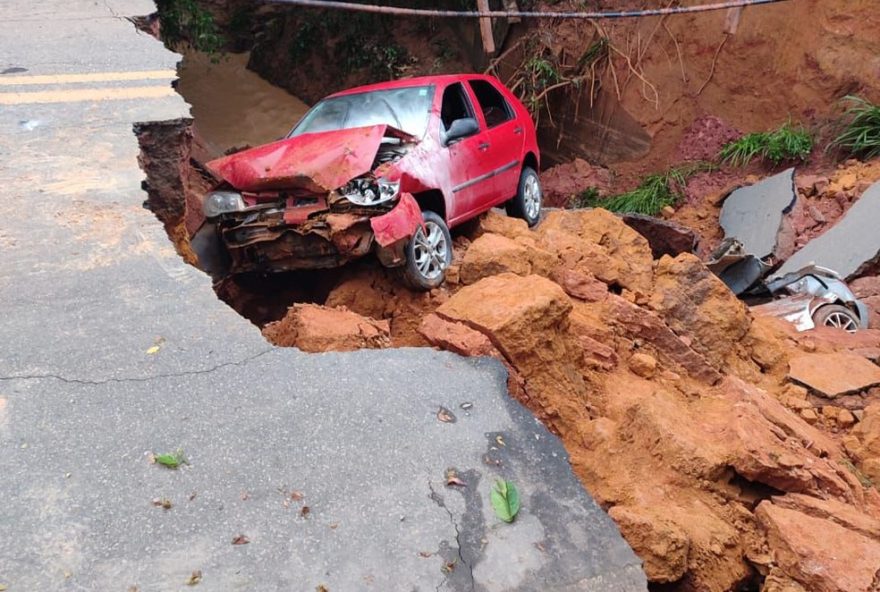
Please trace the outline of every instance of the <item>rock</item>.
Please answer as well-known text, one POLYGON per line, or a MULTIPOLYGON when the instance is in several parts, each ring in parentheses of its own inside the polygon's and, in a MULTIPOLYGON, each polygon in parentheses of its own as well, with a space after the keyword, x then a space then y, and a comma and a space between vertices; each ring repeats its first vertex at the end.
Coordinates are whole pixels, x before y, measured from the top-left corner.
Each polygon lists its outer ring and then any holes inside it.
POLYGON ((865 536, 880 541, 880 518, 869 515, 864 509, 833 499, 823 499, 802 494, 790 493, 783 496, 772 497, 772 503, 776 506, 793 509, 808 515, 829 520, 846 528, 857 532, 865 536))
POLYGON ((854 456, 860 469, 873 480, 880 485, 880 403, 875 403, 865 408, 861 419, 851 432, 860 442, 854 456))
POLYGON ((838 413, 836 419, 837 423, 842 427, 845 428, 852 426, 856 421, 855 416, 849 410, 845 409, 841 409, 838 413))
POLYGON ((661 316, 675 333, 689 338, 693 349, 704 356, 715 368, 722 368, 736 346, 745 336, 749 330, 751 319, 747 308, 695 255, 683 254, 675 258, 663 257, 657 264, 654 290, 650 297, 649 306, 661 316))
POLYGON ((519 275, 530 275, 532 267, 529 258, 528 250, 522 245, 509 238, 497 234, 487 233, 476 239, 470 246, 466 252, 460 266, 460 279, 463 284, 471 284, 485 277, 502 273, 509 272, 519 275))
POLYGON ((419 327, 419 331, 431 345, 468 357, 477 356, 494 356, 501 357, 486 335, 461 323, 446 321, 434 313, 426 316, 419 327))
POLYGON ((587 189, 594 188, 603 194, 607 193, 611 186, 611 171, 602 167, 592 165, 588 162, 578 158, 569 163, 561 164, 546 170, 541 174, 541 178, 545 207, 567 207, 571 205, 571 201, 587 189))
POLYGON ((365 317, 344 308, 333 308, 310 304, 295 304, 281 320, 268 324, 262 331, 273 344, 286 347, 295 347, 308 352, 346 351, 391 347, 389 320, 380 321, 365 317))
POLYGON ((831 269, 847 280, 858 276, 869 270, 880 262, 880 234, 876 230, 875 220, 880 219, 880 183, 874 183, 830 229, 808 243, 784 263, 770 278, 776 278, 799 269, 811 263, 831 269))
POLYGON ((703 356, 686 345, 663 321, 659 316, 645 309, 628 302, 620 297, 609 295, 609 318, 631 337, 641 339, 651 344, 661 357, 684 369, 688 375, 707 384, 715 384, 721 379, 721 375, 703 356))
POLYGON ((436 314, 446 320, 462 323, 484 334, 526 381, 529 400, 524 403, 559 432, 579 429, 578 424, 589 419, 586 404, 586 387, 576 365, 582 354, 569 333, 569 318, 573 305, 561 287, 548 279, 536 275, 522 276, 506 273, 482 279, 458 291, 436 310, 436 314))
POLYGON ((695 231, 675 222, 638 214, 625 214, 621 217, 625 223, 647 239, 654 258, 659 258, 665 255, 674 257, 682 253, 696 253, 699 241, 695 231))
POLYGON ((800 410, 800 415, 806 422, 810 424, 814 424, 818 419, 818 415, 813 409, 809 408, 805 408, 800 410))
POLYGON ((729 195, 722 206, 719 222, 725 233, 725 237, 735 237, 743 244, 745 251, 761 259, 776 254, 777 238, 783 225, 783 217, 794 205, 796 198, 794 187, 794 168, 764 179, 759 183, 738 189, 729 195))
POLYGON ((551 279, 561 286, 566 293, 570 296, 588 302, 601 302, 606 298, 609 292, 608 285, 598 280, 593 276, 587 272, 581 272, 568 269, 557 268, 551 275, 551 279))
POLYGON ((625 506, 614 506, 608 513, 618 526, 624 537, 642 561, 648 580, 654 583, 667 583, 679 581, 687 570, 687 563, 690 541, 686 533, 672 522, 658 517, 652 513, 645 513, 636 508, 625 506))
POLYGON ((756 511, 756 516, 767 532, 767 539, 775 562, 784 574, 812 592, 850 592, 871 590, 880 564, 880 542, 829 520, 808 515, 799 511, 778 506, 768 501, 762 501, 756 511))
POLYGON ((641 353, 636 353, 629 359, 628 364, 629 369, 635 374, 644 378, 651 378, 655 374, 657 367, 657 360, 653 357, 649 355, 641 353))
POLYGON ((873 386, 880 384, 880 368, 861 356, 849 353, 814 353, 794 357, 789 362, 789 378, 816 391, 823 396, 830 398, 861 391, 873 386))
POLYGON ((836 421, 840 409, 837 407, 826 405, 821 408, 821 413, 822 417, 830 421, 836 421))
POLYGON ((490 210, 483 215, 479 220, 478 227, 476 234, 490 233, 503 236, 514 240, 521 237, 533 237, 534 233, 530 231, 528 225, 524 220, 505 215, 495 210, 490 210))
POLYGON ((760 592, 808 592, 797 582, 786 576, 783 571, 777 568, 772 568, 765 580, 760 592))
POLYGON ((544 249, 558 254, 560 266, 565 269, 587 272, 611 286, 647 295, 651 290, 653 271, 653 258, 647 240, 629 227, 618 217, 603 209, 571 211, 551 211, 537 228, 539 245, 544 249))

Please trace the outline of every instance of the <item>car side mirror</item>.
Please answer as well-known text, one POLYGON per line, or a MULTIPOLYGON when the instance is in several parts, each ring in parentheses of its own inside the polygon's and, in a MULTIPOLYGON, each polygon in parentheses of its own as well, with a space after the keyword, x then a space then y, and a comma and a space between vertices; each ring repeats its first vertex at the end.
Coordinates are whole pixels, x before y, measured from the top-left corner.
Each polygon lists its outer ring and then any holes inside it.
POLYGON ((469 117, 454 120, 446 134, 445 139, 445 143, 447 146, 462 139, 475 134, 479 131, 479 125, 474 118, 469 117))

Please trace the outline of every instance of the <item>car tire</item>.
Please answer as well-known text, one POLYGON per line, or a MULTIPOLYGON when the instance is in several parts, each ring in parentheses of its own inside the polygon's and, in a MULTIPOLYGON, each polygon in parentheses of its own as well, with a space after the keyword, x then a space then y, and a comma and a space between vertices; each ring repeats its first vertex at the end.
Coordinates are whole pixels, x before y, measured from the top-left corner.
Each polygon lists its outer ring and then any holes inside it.
POLYGON ((431 211, 423 211, 424 230, 420 226, 405 248, 406 262, 403 268, 403 278, 412 289, 420 291, 427 291, 440 286, 445 279, 445 271, 451 263, 453 254, 452 239, 448 228, 442 217, 431 211))
POLYGON ((856 313, 842 305, 833 304, 823 306, 816 310, 812 316, 815 326, 826 326, 840 329, 852 333, 856 332, 860 326, 860 321, 856 313))
POLYGON ((525 220, 530 228, 535 226, 540 219, 541 209, 543 196, 539 177, 536 171, 530 167, 526 166, 522 170, 516 195, 506 203, 507 215, 525 220))

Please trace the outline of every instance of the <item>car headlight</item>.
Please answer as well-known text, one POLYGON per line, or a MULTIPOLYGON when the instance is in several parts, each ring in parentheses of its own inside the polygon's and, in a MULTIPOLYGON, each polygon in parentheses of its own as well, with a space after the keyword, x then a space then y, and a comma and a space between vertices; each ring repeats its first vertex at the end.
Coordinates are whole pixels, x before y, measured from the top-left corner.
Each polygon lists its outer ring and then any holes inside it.
POLYGON ((355 179, 339 190, 340 194, 356 205, 368 206, 375 205, 387 202, 397 197, 400 187, 400 183, 388 181, 384 179, 380 179, 375 182, 368 179, 355 179))
POLYGON ((213 218, 225 213, 236 212, 245 209, 245 204, 240 193, 229 191, 216 191, 209 193, 203 204, 203 212, 206 218, 213 218))

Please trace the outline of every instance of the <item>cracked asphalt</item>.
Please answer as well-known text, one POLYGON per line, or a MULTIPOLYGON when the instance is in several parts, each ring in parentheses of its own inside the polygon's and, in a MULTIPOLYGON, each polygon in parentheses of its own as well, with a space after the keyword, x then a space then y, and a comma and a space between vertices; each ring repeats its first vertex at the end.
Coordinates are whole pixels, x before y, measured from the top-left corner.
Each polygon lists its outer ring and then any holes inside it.
POLYGON ((505 371, 497 362, 417 349, 314 355, 269 346, 257 329, 216 299, 207 277, 180 261, 153 215, 144 209, 132 122, 186 116, 189 107, 170 88, 177 57, 120 16, 150 13, 155 7, 143 0, 50 0, 37 5, 15 0, 0 4, 0 175, 4 182, 0 236, 0 456, 0 582, 11 592, 39 590, 183 590, 192 572, 201 571, 199 590, 476 590, 646 590, 641 565, 610 520, 575 479, 559 441, 506 394, 505 371), (493 514, 488 493, 498 477, 516 482, 524 504, 513 525, 503 524, 493 514), (149 462, 149 454, 183 449, 189 463, 174 471, 149 462), (447 486, 445 473, 453 467, 466 486, 447 486), (457 415, 454 424, 437 420, 441 405, 457 415), (249 544, 231 544, 241 534, 249 544), (154 504, 167 498, 169 510, 154 504))

